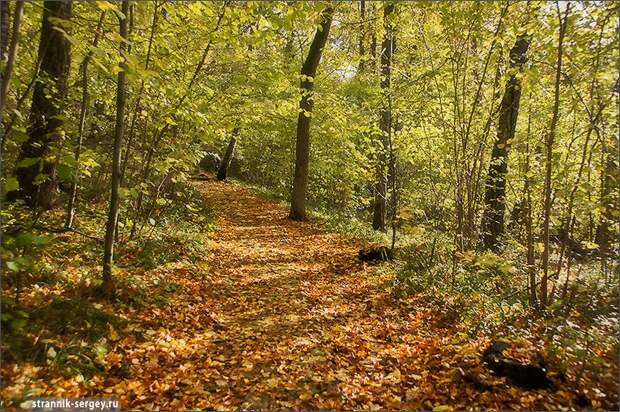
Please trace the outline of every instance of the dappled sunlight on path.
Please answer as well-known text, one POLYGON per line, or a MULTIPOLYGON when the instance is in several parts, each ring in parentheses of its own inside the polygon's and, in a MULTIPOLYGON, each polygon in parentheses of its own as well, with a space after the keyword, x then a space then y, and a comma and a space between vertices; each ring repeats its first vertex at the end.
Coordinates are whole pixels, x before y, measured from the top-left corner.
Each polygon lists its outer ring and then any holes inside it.
POLYGON ((388 289, 389 275, 359 261, 357 255, 362 243, 323 230, 316 224, 289 221, 286 208, 269 202, 234 184, 210 180, 195 183, 217 215, 217 228, 205 258, 206 273, 198 274, 191 271, 172 271, 169 275, 184 287, 160 318, 148 312, 142 314, 152 324, 152 340, 131 346, 126 350, 132 358, 142 356, 145 361, 132 365, 132 376, 117 380, 113 392, 120 395, 125 405, 142 409, 162 408, 167 409, 203 408, 223 410, 240 409, 430 409, 438 407, 458 409, 488 407, 497 409, 544 408, 551 394, 536 391, 526 392, 513 388, 483 392, 455 378, 455 372, 467 363, 481 371, 478 347, 466 344, 435 315, 442 309, 415 299, 396 302, 388 289), (148 389, 137 386, 144 381, 153 383, 148 389), (169 318, 181 319, 172 325, 169 318))
POLYGON ((454 379, 454 372, 466 362, 479 366, 477 347, 466 345, 442 326, 435 315, 439 309, 415 300, 395 302, 386 286, 389 276, 357 260, 357 253, 364 244, 323 230, 317 224, 293 222, 287 219, 287 210, 263 199, 234 184, 211 181, 195 183, 218 217, 217 228, 206 256, 207 273, 200 275, 179 271, 170 273, 183 287, 163 318, 177 317, 179 323, 160 322, 151 315, 154 342, 164 342, 164 353, 149 341, 129 349, 134 357, 143 353, 145 361, 132 366, 133 378, 118 381, 114 392, 120 394, 125 404, 137 408, 277 409, 430 409, 444 405, 459 409, 485 406, 499 409, 514 408, 524 404, 540 406, 548 394, 534 392, 526 393, 513 388, 499 392, 479 392, 470 385, 454 379), (151 381, 158 386, 139 391, 137 376, 143 381, 151 381), (185 311, 201 314, 187 325, 185 311))
MULTIPOLYGON (((421 343, 426 339, 437 339, 426 327, 428 312, 401 313, 385 286, 387 279, 356 258, 362 243, 322 230, 317 224, 293 222, 287 219, 287 210, 264 200, 233 184, 208 181, 195 183, 217 215, 217 228, 206 256, 207 273, 199 276, 191 273, 171 273, 183 287, 162 318, 182 317, 188 303, 191 311, 204 314, 189 326, 185 323, 169 324, 151 318, 154 340, 176 342, 173 353, 175 359, 164 359, 161 352, 149 350, 149 341, 130 350, 132 359, 141 350, 148 358, 134 366, 143 380, 157 382, 164 390, 121 392, 125 403, 138 408, 280 408, 338 409, 423 407, 425 400, 416 394, 417 380, 405 375, 406 365, 419 356, 418 345, 432 346, 432 342, 421 343)), ((132 387, 126 379, 117 383, 117 387, 132 387)))
POLYGON ((557 409, 554 405, 565 405, 566 396, 549 391, 526 391, 506 386, 480 364, 480 350, 489 340, 468 341, 464 332, 448 321, 440 298, 431 301, 421 296, 398 301, 389 292, 390 271, 358 261, 357 253, 365 244, 324 230, 317 224, 289 221, 285 207, 275 205, 234 184, 208 180, 194 183, 217 216, 216 229, 199 262, 173 262, 142 275, 153 285, 153 294, 169 291, 164 302, 138 307, 105 305, 128 323, 121 331, 109 330, 107 341, 111 347, 105 355, 105 370, 85 381, 69 377, 40 378, 45 371, 34 368, 29 378, 22 372, 10 391, 38 384, 38 394, 48 396, 117 396, 125 408, 147 410, 222 409, 326 409, 349 410, 372 409, 557 409), (461 371, 472 371, 495 386, 493 390, 481 391, 462 379, 461 371))

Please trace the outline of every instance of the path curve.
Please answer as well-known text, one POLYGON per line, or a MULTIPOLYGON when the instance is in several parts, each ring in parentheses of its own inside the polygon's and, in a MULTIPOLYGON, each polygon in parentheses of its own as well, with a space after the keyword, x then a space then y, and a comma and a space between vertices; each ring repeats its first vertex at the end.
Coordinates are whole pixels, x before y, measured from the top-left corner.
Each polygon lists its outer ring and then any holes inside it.
POLYGON ((477 367, 477 373, 486 380, 493 379, 480 364, 480 346, 467 343, 445 320, 440 298, 431 303, 424 297, 395 301, 388 286, 389 275, 358 260, 357 254, 363 243, 324 230, 315 223, 289 221, 286 208, 267 201, 236 184, 209 180, 194 183, 217 216, 217 226, 203 261, 189 267, 170 268, 164 275, 181 286, 164 308, 156 309, 150 307, 131 316, 148 328, 141 342, 129 337, 119 342, 107 360, 110 369, 104 382, 91 380, 90 387, 104 387, 108 393, 119 395, 124 407, 146 410, 208 409, 213 410, 263 409, 346 410, 483 409, 555 409, 549 395, 515 389, 479 391, 456 372, 477 367), (123 365, 124 359, 132 359, 129 367, 123 365))
MULTIPOLYGON (((362 243, 325 231, 313 223, 289 221, 286 209, 265 200, 234 184, 209 181, 198 184, 208 205, 212 207, 218 217, 213 247, 209 251, 208 261, 216 284, 210 291, 211 307, 222 308, 218 318, 225 330, 226 338, 219 351, 228 360, 236 360, 229 372, 232 396, 230 406, 250 408, 282 408, 343 409, 370 407, 373 401, 380 407, 397 406, 398 400, 378 384, 398 368, 399 359, 380 347, 390 336, 389 313, 397 317, 388 290, 381 285, 386 281, 356 257, 362 243)), ((404 349, 395 343, 389 349, 396 353, 404 349)))

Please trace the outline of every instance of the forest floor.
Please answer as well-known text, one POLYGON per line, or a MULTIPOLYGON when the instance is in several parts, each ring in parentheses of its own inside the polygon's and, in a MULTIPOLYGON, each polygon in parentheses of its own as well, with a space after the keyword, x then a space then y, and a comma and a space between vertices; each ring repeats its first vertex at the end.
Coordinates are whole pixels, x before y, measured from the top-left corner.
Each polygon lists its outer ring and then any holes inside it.
POLYGON ((365 243, 325 231, 317 224, 288 221, 286 209, 263 199, 235 184, 208 180, 194 183, 217 216, 217 230, 213 233, 203 260, 191 266, 171 266, 158 274, 175 291, 165 305, 138 308, 106 308, 127 320, 122 326, 109 326, 107 340, 110 349, 104 355, 105 371, 85 380, 54 374, 46 367, 22 364, 3 367, 3 397, 11 398, 31 387, 39 388, 31 395, 46 396, 118 396, 124 408, 155 410, 202 409, 230 410, 235 409, 433 409, 437 410, 488 409, 564 410, 576 408, 574 394, 560 388, 528 391, 507 385, 484 367, 479 356, 490 340, 485 338, 469 341, 460 326, 445 315, 439 302, 419 297, 398 300, 389 292, 390 271, 358 261, 357 254, 365 243), (463 372, 475 374, 492 389, 481 391, 462 378, 463 372))

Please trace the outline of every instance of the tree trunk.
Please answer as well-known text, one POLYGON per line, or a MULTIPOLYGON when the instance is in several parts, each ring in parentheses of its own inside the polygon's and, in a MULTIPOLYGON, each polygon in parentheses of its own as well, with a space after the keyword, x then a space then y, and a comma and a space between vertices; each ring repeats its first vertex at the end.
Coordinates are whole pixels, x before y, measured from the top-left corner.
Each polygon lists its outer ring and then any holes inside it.
MULTIPOLYGON (((121 150, 123 141, 124 129, 124 115, 126 99, 125 92, 126 73, 127 63, 124 53, 126 49, 126 43, 121 40, 119 48, 119 53, 123 60, 122 67, 118 74, 117 84, 116 109, 116 118, 112 169, 111 192, 110 203, 105 235, 103 265, 102 282, 102 291, 105 296, 114 296, 114 285, 112 277, 113 254, 115 229, 118 217, 119 205, 119 197, 121 166, 121 150)), ((122 7, 122 12, 125 17, 121 18, 120 23, 120 35, 123 39, 127 39, 128 33, 128 18, 129 4, 130 0, 123 0, 122 7)))
POLYGON ((239 133, 239 128, 234 128, 233 132, 229 142, 225 153, 220 164, 219 171, 218 169, 217 179, 221 181, 226 180, 227 176, 228 169, 232 160, 236 143, 236 138, 239 133))
POLYGON ((555 74, 554 97, 553 113, 549 131, 547 135, 545 143, 546 147, 544 197, 544 205, 543 210, 544 216, 542 232, 543 250, 541 259, 543 272, 541 280, 540 291, 540 305, 544 308, 548 302, 548 281, 549 259, 550 248, 549 235, 552 195, 552 161, 553 147, 557 125, 559 118, 560 92, 560 86, 562 70, 563 49, 563 45, 571 3, 567 4, 563 20, 560 13, 559 6, 556 2, 558 17, 560 22, 556 72, 555 74))
MULTIPOLYGON (((393 138, 392 133, 389 133, 388 148, 389 146, 389 169, 391 197, 390 207, 391 209, 391 224, 392 236, 390 250, 393 256, 396 241, 397 229, 398 207, 399 196, 397 185, 396 155, 393 143, 393 138)), ((399 130, 397 126, 394 131, 399 130)), ((398 119, 396 123, 398 126, 398 119)))
MULTIPOLYGON (((82 78, 82 96, 80 108, 80 113, 78 127, 78 135, 75 150, 76 174, 72 182, 65 223, 65 228, 72 228, 75 216, 79 180, 80 174, 80 159, 87 112, 89 102, 89 96, 88 83, 89 79, 88 72, 88 66, 94 52, 90 51, 84 59, 81 66, 82 78)), ((106 12, 104 10, 100 15, 93 42, 93 47, 97 47, 106 12)))
POLYGON ((375 24, 375 7, 373 2, 369 3, 370 9, 370 18, 369 16, 370 24, 370 30, 371 38, 370 51, 371 55, 372 69, 373 73, 376 73, 377 67, 377 58, 376 54, 377 44, 377 40, 375 24))
MULTIPOLYGON (((4 37, 2 47, 2 61, 6 62, 5 68, 2 74, 2 84, 0 90, 0 113, 3 113, 5 107, 14 65, 17 54, 20 34, 20 27, 23 14, 24 4, 24 0, 18 0, 15 4, 11 37, 11 42, 7 53, 5 50, 8 37, 4 37)), ((3 36, 7 36, 8 32, 8 27, 3 28, 3 36)), ((9 2, 0 0, 3 5, 9 2)), ((8 13, 8 4, 5 9, 8 13)))
POLYGON ((521 93, 521 80, 516 76, 527 60, 526 53, 529 47, 530 41, 527 35, 519 36, 510 52, 510 66, 511 74, 506 86, 505 92, 500 105, 500 111, 497 135, 491 156, 485 191, 485 208, 481 223, 482 245, 483 249, 499 250, 498 238, 504 233, 505 199, 507 167, 507 159, 512 141, 514 137, 519 108, 521 93))
POLYGON ((291 200, 290 219, 301 221, 306 219, 305 202, 307 189, 310 146, 310 124, 313 107, 313 89, 316 72, 321 58, 322 52, 328 38, 334 11, 332 7, 328 6, 321 13, 321 22, 316 32, 305 61, 302 67, 300 84, 301 96, 296 135, 296 160, 291 200))
MULTIPOLYGON (((133 139, 135 135, 135 131, 137 119, 142 107, 141 105, 143 92, 145 87, 145 80, 142 78, 140 85, 135 104, 129 130, 125 154, 122 158, 121 177, 121 185, 123 184, 131 152, 133 139)), ((149 68, 151 57, 154 40, 158 23, 159 9, 159 5, 156 0, 153 5, 154 9, 151 24, 149 40, 146 55, 144 69, 148 70, 149 68)))
POLYGON ((364 72, 365 68, 365 43, 366 21, 365 23, 366 15, 366 0, 360 0, 360 18, 361 22, 360 26, 359 43, 359 53, 360 59, 358 69, 358 73, 364 72))
POLYGON ((5 67, 2 76, 2 83, 0 89, 0 113, 3 113, 6 103, 11 79, 19 42, 21 21, 23 16, 24 0, 16 0, 13 21, 13 25, 11 35, 11 42, 7 53, 8 27, 8 11, 9 13, 8 1, 4 1, 0 0, 3 6, 2 12, 4 20, 4 13, 7 13, 6 21, 3 21, 2 34, 2 56, 1 61, 5 62, 5 67))
POLYGON ((10 12, 8 0, 0 0, 0 61, 6 62, 7 58, 8 44, 9 16, 10 12))
POLYGON ((393 44, 393 31, 390 19, 394 9, 394 5, 390 3, 384 6, 384 22, 385 32, 382 44, 381 59, 381 81, 380 85, 383 96, 383 102, 380 114, 380 119, 379 126, 381 133, 379 152, 377 162, 373 218, 373 229, 382 231, 386 231, 386 201, 388 181, 387 170, 387 153, 389 149, 389 145, 392 121, 391 104, 391 73, 393 44))
POLYGON ((29 121, 28 140, 22 145, 18 160, 18 166, 16 172, 20 188, 19 194, 30 207, 50 208, 56 185, 56 162, 48 160, 52 145, 60 140, 63 133, 62 107, 67 94, 69 73, 71 61, 71 44, 62 32, 55 29, 59 26, 54 19, 70 20, 72 16, 72 0, 45 0, 44 5, 43 18, 38 55, 42 80, 36 83, 33 94, 29 121), (19 162, 26 162, 26 165, 19 166, 19 162))
POLYGON ((533 226, 530 179, 529 175, 530 171, 530 145, 532 118, 532 100, 530 91, 529 100, 527 127, 526 138, 526 157, 524 171, 524 188, 523 211, 526 230, 527 256, 526 254, 529 288, 529 302, 531 307, 537 306, 536 285, 536 273, 534 247, 533 226))
POLYGON ((609 256, 611 244, 617 234, 618 214, 618 182, 620 182, 620 171, 618 159, 619 142, 617 136, 613 136, 607 140, 604 136, 601 140, 603 141, 602 151, 603 161, 601 179, 601 192, 600 203, 602 211, 596 233, 596 242, 599 246, 600 254, 604 259, 609 256))

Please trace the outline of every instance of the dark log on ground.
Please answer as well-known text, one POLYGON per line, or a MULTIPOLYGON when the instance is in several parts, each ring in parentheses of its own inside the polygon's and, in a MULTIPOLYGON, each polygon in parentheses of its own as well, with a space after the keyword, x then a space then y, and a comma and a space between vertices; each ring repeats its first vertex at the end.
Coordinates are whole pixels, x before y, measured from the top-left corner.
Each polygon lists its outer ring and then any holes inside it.
POLYGON ((502 352, 509 346, 506 342, 496 341, 489 346, 483 353, 482 359, 493 372, 499 376, 507 377, 507 383, 528 389, 539 389, 552 387, 552 382, 546 377, 546 370, 544 366, 538 366, 527 364, 523 364, 513 360, 506 359, 502 352))
POLYGON ((214 180, 214 177, 209 175, 205 173, 200 173, 193 178, 196 180, 203 181, 207 181, 214 180))
POLYGON ((360 250, 359 253, 359 258, 361 261, 374 262, 384 261, 388 261, 393 259, 393 251, 389 248, 385 246, 360 250))

